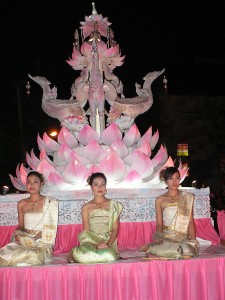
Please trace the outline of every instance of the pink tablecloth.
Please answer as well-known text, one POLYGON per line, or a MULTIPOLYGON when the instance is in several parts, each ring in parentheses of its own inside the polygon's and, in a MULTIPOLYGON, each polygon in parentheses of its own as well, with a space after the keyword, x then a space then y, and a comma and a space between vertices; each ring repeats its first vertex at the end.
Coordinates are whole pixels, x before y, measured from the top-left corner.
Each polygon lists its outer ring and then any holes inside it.
POLYGON ((74 300, 167 300, 223 300, 225 293, 225 256, 218 257, 200 258, 192 259, 171 261, 171 260, 141 260, 132 262, 120 261, 109 264, 65 264, 53 266, 32 267, 0 268, 0 299, 5 300, 74 300))
MULTIPOLYGON (((152 241, 152 236, 155 231, 155 222, 121 222, 120 227, 118 241, 118 245, 120 250, 129 249, 133 249, 137 248, 141 245, 148 243, 152 241)), ((78 244, 78 235, 82 228, 81 224, 74 224, 72 225, 59 225, 58 230, 54 252, 56 254, 68 252, 72 248, 78 244)), ((214 246, 220 242, 220 238, 215 230, 212 225, 210 217, 205 219, 195 219, 196 230, 197 236, 203 239, 211 241, 214 246)), ((9 242, 13 232, 16 228, 16 226, 0 226, 0 247, 2 247, 9 242)))
POLYGON ((217 221, 219 232, 221 239, 225 239, 225 211, 223 210, 219 211, 217 211, 217 221))

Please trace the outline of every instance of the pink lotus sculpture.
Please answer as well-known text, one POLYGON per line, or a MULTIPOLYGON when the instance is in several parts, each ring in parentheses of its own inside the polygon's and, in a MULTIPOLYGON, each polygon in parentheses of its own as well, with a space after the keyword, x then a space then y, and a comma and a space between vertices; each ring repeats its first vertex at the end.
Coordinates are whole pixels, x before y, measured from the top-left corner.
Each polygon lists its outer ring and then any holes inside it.
MULTIPOLYGON (((158 142, 159 134, 157 130, 153 135, 151 126, 146 133, 141 137, 139 130, 135 124, 131 127, 127 133, 123 136, 118 126, 114 122, 103 131, 101 138, 89 125, 85 125, 76 138, 67 128, 62 127, 58 136, 58 142, 52 139, 45 133, 42 138, 38 135, 37 139, 40 152, 39 157, 36 157, 33 150, 26 157, 28 169, 22 164, 18 166, 16 171, 17 177, 10 176, 12 183, 18 190, 25 191, 26 177, 30 170, 36 170, 42 173, 46 177, 45 191, 51 191, 74 190, 87 187, 87 179, 90 174, 94 172, 103 172, 106 176, 108 180, 108 186, 116 188, 126 187, 139 188, 150 187, 155 188, 164 187, 164 184, 160 182, 159 175, 160 170, 165 167, 174 165, 173 160, 168 155, 166 147, 161 146, 155 156, 151 159, 152 151, 158 142)), ((183 181, 187 172, 187 168, 184 168, 180 162, 179 168, 183 181)))
MULTIPOLYGON (((11 181, 18 190, 25 191, 26 177, 30 170, 36 170, 42 173, 46 177, 45 191, 51 191, 76 190, 86 188, 88 176, 94 172, 103 172, 107 177, 109 187, 121 188, 126 187, 160 187, 164 186, 159 179, 159 173, 162 168, 174 165, 173 160, 169 157, 165 146, 161 145, 153 157, 152 150, 156 147, 159 137, 158 130, 153 135, 151 126, 142 137, 135 123, 135 118, 149 110, 153 103, 153 98, 151 88, 152 82, 164 72, 165 70, 149 72, 143 78, 143 85, 135 83, 137 96, 127 99, 123 93, 123 84, 113 72, 115 68, 123 65, 125 56, 121 56, 120 48, 114 38, 114 34, 107 19, 98 14, 93 3, 92 15, 85 17, 85 21, 81 23, 81 38, 76 30, 72 57, 66 62, 75 70, 80 70, 80 75, 71 86, 71 98, 62 100, 57 99, 57 87, 50 88, 50 81, 43 77, 29 75, 31 79, 40 85, 43 89, 42 104, 43 111, 51 117, 58 119, 61 125, 61 129, 57 141, 53 140, 45 132, 42 138, 38 134, 37 141, 40 151, 39 158, 35 155, 33 150, 26 154, 27 167, 22 164, 17 166, 15 177, 10 174, 11 181), (105 102, 106 100, 110 107, 107 112, 105 102)), ((188 171, 180 162, 179 169, 183 181, 188 171)))

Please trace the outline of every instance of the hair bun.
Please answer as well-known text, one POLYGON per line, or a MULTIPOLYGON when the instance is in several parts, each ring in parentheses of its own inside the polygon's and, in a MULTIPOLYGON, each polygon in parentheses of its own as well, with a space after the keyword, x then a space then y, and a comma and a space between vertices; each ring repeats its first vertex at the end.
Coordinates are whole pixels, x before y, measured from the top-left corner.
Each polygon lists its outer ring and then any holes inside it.
POLYGON ((159 176, 161 181, 165 181, 165 173, 167 168, 168 167, 164 168, 160 171, 160 176, 159 176))
POLYGON ((89 186, 90 184, 91 178, 91 174, 87 179, 87 182, 89 186))

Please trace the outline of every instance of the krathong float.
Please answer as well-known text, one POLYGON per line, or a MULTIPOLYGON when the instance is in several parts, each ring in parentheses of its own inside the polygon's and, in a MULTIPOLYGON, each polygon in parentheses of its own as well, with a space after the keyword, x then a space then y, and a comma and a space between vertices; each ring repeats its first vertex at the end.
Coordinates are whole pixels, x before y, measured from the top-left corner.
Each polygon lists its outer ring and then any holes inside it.
MULTIPOLYGON (((152 82, 162 74, 164 70, 149 72, 143 77, 143 85, 136 83, 136 96, 132 98, 126 98, 123 92, 123 85, 121 81, 113 72, 115 68, 123 65, 125 56, 121 56, 119 44, 114 40, 114 33, 111 28, 108 19, 97 13, 94 2, 93 5, 92 14, 85 17, 85 21, 80 23, 81 37, 76 29, 72 55, 66 62, 75 70, 80 70, 80 75, 71 86, 71 99, 57 99, 57 87, 50 88, 51 82, 44 77, 28 75, 31 79, 41 86, 43 90, 42 103, 42 109, 48 115, 59 120, 61 128, 56 142, 45 133, 42 137, 38 134, 37 141, 40 152, 37 157, 32 149, 30 153, 26 153, 27 166, 19 164, 16 170, 16 176, 9 175, 14 187, 21 191, 27 191, 25 186, 27 174, 32 170, 36 170, 42 173, 46 178, 45 191, 79 190, 87 188, 87 179, 92 172, 102 172, 106 175, 108 187, 115 188, 131 187, 136 188, 160 188, 165 185, 160 181, 159 171, 167 166, 173 166, 174 162, 168 154, 165 145, 160 145, 156 148, 159 138, 158 130, 153 133, 151 125, 142 137, 135 121, 136 117, 148 111, 154 102, 151 88, 152 82)), ((187 168, 180 162, 178 168, 181 173, 181 183, 187 174, 187 168)))

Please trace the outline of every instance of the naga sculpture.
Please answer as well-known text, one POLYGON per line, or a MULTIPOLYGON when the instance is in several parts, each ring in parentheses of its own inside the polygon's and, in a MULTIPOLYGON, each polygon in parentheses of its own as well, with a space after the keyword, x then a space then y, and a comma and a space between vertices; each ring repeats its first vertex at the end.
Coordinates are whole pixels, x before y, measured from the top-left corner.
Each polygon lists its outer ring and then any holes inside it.
POLYGON ((138 95, 137 97, 129 98, 122 97, 117 97, 113 103, 110 109, 108 117, 108 123, 116 122, 120 126, 120 120, 124 119, 124 115, 125 116, 129 117, 131 124, 137 116, 147 111, 152 106, 153 102, 153 98, 151 90, 151 85, 154 80, 163 73, 165 69, 161 71, 156 71, 148 73, 143 79, 144 81, 143 87, 142 87, 136 83, 136 91, 138 95))
POLYGON ((76 135, 84 125, 88 123, 85 113, 84 109, 82 107, 82 103, 77 101, 73 99, 67 100, 61 100, 57 99, 57 91, 56 87, 50 88, 50 82, 44 77, 38 76, 34 77, 29 74, 30 78, 41 86, 43 90, 42 103, 42 108, 45 113, 51 117, 56 118, 60 121, 61 125, 66 127, 72 132, 76 135))

